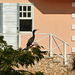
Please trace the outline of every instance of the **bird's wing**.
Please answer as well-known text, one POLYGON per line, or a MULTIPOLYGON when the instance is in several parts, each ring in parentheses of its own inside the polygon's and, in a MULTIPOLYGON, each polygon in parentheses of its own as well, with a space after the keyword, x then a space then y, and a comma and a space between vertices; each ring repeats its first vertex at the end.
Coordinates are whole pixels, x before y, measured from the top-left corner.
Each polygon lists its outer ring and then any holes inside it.
POLYGON ((29 46, 33 43, 34 39, 32 36, 28 41, 27 44, 27 46, 29 46))

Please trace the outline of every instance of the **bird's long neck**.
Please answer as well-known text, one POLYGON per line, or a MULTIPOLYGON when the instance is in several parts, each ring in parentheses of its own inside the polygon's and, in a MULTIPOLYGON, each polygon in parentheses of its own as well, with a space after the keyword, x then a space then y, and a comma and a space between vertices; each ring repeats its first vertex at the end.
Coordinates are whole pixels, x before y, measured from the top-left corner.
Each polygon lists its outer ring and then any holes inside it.
POLYGON ((35 37, 35 32, 33 32, 33 37, 35 37))

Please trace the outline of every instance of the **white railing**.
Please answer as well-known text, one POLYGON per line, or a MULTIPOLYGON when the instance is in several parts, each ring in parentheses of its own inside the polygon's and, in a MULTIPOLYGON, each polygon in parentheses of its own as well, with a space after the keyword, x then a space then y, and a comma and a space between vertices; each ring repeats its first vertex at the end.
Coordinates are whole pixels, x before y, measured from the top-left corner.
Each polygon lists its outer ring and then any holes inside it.
MULTIPOLYGON (((51 33, 50 34, 48 33, 36 33, 36 35, 47 35, 45 36, 44 37, 39 39, 34 42, 36 42, 40 45, 43 46, 39 43, 37 42, 41 41, 46 38, 49 37, 49 48, 48 48, 44 46, 43 47, 47 50, 41 50, 44 51, 48 51, 49 52, 49 56, 52 57, 53 57, 53 54, 55 54, 62 58, 64 60, 64 64, 67 65, 67 52, 66 54, 67 50, 67 46, 68 46, 70 45, 55 35, 51 33), (58 48, 60 52, 61 53, 58 53, 54 51, 57 47, 58 48), (53 48, 53 39, 54 41, 57 46, 53 48), (59 42, 58 43, 56 39, 60 40, 62 43, 60 44, 58 44, 59 42), (63 45, 64 47, 62 51, 60 47, 60 46, 63 45)), ((30 35, 30 33, 21 33, 23 34, 19 33, 15 34, 17 33, 0 33, 0 35, 18 35, 19 37, 19 47, 20 47, 22 43, 21 42, 21 37, 23 37, 27 39, 30 39, 25 35, 30 35)))
MULTIPOLYGON (((49 51, 50 52, 49 56, 52 57, 53 57, 53 53, 57 55, 63 59, 64 59, 64 64, 67 65, 67 56, 65 55, 67 55, 66 51, 67 53, 66 49, 67 51, 67 46, 68 46, 70 45, 55 35, 51 33, 50 34, 46 33, 38 33, 35 35, 47 35, 42 38, 40 38, 40 39, 35 41, 35 43, 36 41, 39 45, 42 45, 38 43, 40 41, 43 39, 46 39, 44 38, 49 37, 49 48, 48 48, 44 46, 43 47, 48 50, 41 50, 44 51, 49 51), (57 46, 54 48, 51 47, 53 46, 52 42, 53 44, 52 40, 54 40, 54 42, 55 42, 57 46), (58 53, 54 51, 57 47, 58 48, 61 54, 58 53), (55 38, 56 38, 62 42, 62 44, 58 44, 58 43, 55 38), (65 49, 61 50, 60 46, 62 45, 64 45, 64 48, 65 49), (63 50, 64 50, 64 54, 63 51, 63 50)), ((26 38, 26 39, 30 39, 24 35, 24 36, 23 35, 22 33, 21 35, 26 38)))

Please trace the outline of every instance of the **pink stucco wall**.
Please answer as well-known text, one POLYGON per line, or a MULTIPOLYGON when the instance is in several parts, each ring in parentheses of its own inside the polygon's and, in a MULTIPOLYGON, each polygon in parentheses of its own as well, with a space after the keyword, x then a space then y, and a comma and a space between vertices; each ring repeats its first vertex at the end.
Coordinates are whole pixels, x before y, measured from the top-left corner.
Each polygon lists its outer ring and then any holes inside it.
POLYGON ((75 31, 70 28, 72 28, 72 24, 75 24, 75 19, 72 19, 72 13, 74 13, 75 12, 75 8, 73 7, 72 6, 72 2, 70 1, 50 1, 48 0, 48 2, 45 0, 43 1, 38 1, 40 2, 37 1, 34 3, 35 7, 35 19, 34 17, 35 23, 35 28, 38 28, 39 30, 39 34, 40 32, 43 33, 52 33, 56 35, 62 39, 70 44, 70 45, 67 50, 67 53, 71 53, 72 49, 72 47, 75 47, 75 42, 72 42, 72 36, 74 36, 75 35, 75 31))
MULTIPOLYGON (((72 13, 75 13, 75 7, 72 7, 72 1, 75 1, 73 0, 60 0, 62 1, 58 0, 1 0, 1 2, 8 3, 34 3, 34 29, 38 29, 40 30, 36 33, 52 33, 59 37, 71 45, 67 47, 67 52, 69 55, 72 51, 72 49, 70 48, 75 47, 75 42, 72 42, 71 37, 75 35, 75 30, 72 30, 72 24, 75 24, 75 19, 72 18, 72 13)), ((22 47, 24 46, 22 43, 22 47)))

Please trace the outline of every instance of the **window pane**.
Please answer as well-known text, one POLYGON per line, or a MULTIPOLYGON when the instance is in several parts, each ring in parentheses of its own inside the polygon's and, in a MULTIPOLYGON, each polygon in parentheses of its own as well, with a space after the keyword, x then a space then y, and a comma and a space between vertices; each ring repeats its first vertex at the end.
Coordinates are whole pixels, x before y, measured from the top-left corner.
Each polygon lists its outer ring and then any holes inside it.
POLYGON ((22 12, 20 12, 20 17, 22 17, 22 12))
POLYGON ((28 12, 28 17, 31 17, 31 12, 28 12))
POLYGON ((24 12, 23 15, 23 17, 26 17, 26 12, 24 12))
POLYGON ((20 31, 32 31, 32 19, 28 20, 27 19, 23 20, 20 20, 20 31))
POLYGON ((28 11, 31 11, 31 6, 28 6, 28 11))
POLYGON ((22 7, 21 5, 19 10, 22 11, 22 7))
POLYGON ((26 11, 26 6, 23 6, 23 11, 26 11))

